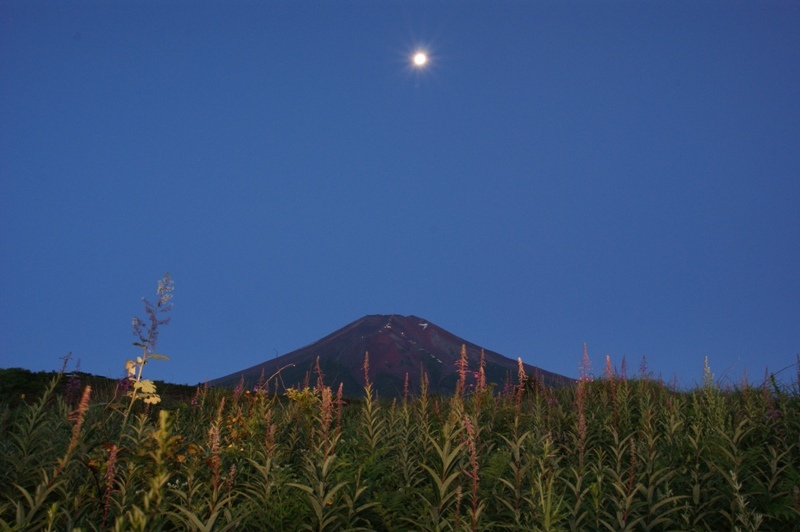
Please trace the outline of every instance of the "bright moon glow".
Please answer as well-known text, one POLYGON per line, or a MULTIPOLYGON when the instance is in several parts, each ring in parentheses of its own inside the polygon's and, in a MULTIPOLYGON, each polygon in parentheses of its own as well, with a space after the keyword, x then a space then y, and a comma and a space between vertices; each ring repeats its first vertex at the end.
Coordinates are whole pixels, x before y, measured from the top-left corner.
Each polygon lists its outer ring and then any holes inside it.
POLYGON ((413 57, 413 61, 415 66, 420 67, 424 66, 427 63, 428 59, 426 54, 422 52, 417 52, 413 57))

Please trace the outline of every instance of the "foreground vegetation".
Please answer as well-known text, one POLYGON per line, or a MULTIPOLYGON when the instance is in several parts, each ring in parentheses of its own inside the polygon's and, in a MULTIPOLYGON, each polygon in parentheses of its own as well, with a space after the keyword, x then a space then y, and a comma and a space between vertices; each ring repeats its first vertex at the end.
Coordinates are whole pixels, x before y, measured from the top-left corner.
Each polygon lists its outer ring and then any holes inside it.
POLYGON ((129 378, 98 393, 89 386, 66 386, 59 376, 32 402, 4 403, 0 417, 0 528, 15 530, 160 530, 164 529, 223 530, 237 528, 263 530, 794 530, 800 520, 800 393, 797 383, 781 385, 773 376, 758 384, 719 389, 706 363, 703 384, 693 391, 678 391, 650 378, 645 369, 635 380, 612 370, 609 360, 601 379, 591 379, 585 370, 576 385, 553 391, 522 371, 500 394, 483 377, 481 365, 469 369, 465 354, 459 365, 459 384, 451 397, 429 396, 425 391, 426 376, 420 375, 422 394, 389 403, 378 399, 371 386, 368 359, 364 363, 365 387, 358 400, 345 399, 341 387, 333 391, 319 372, 310 376, 310 386, 272 394, 269 380, 252 390, 218 390, 201 387, 183 401, 171 401, 141 374, 147 361, 164 357, 153 352, 158 325, 166 323, 160 313, 168 310, 169 290, 159 285, 159 302, 146 305, 150 325, 134 320, 142 355, 127 363, 129 378))
POLYGON ((170 411, 138 400, 130 412, 130 396, 93 397, 88 386, 72 406, 64 393, 55 393, 58 378, 34 404, 4 408, 0 428, 0 526, 12 529, 223 530, 236 527, 270 530, 316 529, 439 530, 541 529, 680 530, 789 530, 800 521, 799 403, 797 388, 771 382, 724 391, 709 381, 692 392, 677 392, 646 378, 630 380, 609 372, 603 380, 582 380, 574 387, 551 391, 522 375, 521 384, 498 396, 490 388, 457 391, 452 397, 420 396, 390 403, 378 401, 368 384, 363 399, 347 402, 325 385, 321 375, 316 386, 275 396, 262 387, 255 391, 198 389, 194 397, 170 411))

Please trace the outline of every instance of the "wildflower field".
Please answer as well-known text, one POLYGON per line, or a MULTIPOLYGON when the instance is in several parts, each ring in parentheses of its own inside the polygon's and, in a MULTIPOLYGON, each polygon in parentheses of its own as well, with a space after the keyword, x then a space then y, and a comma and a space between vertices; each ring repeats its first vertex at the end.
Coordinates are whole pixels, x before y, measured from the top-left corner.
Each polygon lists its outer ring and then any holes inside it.
POLYGON ((5 529, 158 530, 162 529, 345 530, 562 530, 796 530, 800 521, 800 403, 796 384, 789 387, 770 382, 723 391, 710 382, 691 392, 674 391, 648 378, 626 379, 612 373, 595 381, 583 380, 572 387, 552 391, 525 377, 508 394, 494 395, 491 388, 447 397, 421 395, 388 402, 378 400, 367 383, 362 399, 346 400, 326 386, 318 375, 318 385, 278 395, 261 388, 257 391, 199 389, 194 397, 169 408, 136 401, 108 390, 97 396, 87 386, 73 405, 57 392, 58 377, 34 404, 3 408, 0 430, 0 525, 5 529))
POLYGON ((522 371, 500 391, 478 378, 476 386, 465 386, 464 373, 473 371, 462 357, 459 383, 451 397, 427 395, 424 374, 420 374, 421 394, 388 401, 378 398, 370 383, 368 359, 364 361, 364 389, 348 399, 341 388, 333 390, 319 371, 310 374, 309 385, 275 393, 270 379, 253 389, 223 390, 201 387, 184 399, 159 395, 156 385, 142 378, 142 367, 153 358, 154 336, 169 299, 146 307, 151 323, 136 322, 142 355, 128 364, 127 389, 66 386, 58 375, 34 401, 3 404, 0 418, 0 528, 11 530, 505 530, 798 530, 800 521, 800 392, 797 382, 786 384, 769 375, 762 383, 719 388, 706 364, 703 384, 690 392, 673 389, 643 373, 632 379, 608 366, 600 379, 584 376, 573 386, 552 390, 522 371))

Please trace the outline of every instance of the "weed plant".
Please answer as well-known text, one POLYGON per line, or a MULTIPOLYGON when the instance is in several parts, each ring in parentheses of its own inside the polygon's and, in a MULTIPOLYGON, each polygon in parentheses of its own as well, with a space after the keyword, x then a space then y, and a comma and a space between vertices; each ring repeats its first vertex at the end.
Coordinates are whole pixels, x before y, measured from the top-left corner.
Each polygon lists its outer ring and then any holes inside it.
POLYGON ((684 392, 652 379, 645 369, 634 380, 607 365, 600 379, 588 377, 588 354, 577 384, 552 390, 523 372, 499 394, 479 377, 473 390, 465 387, 465 371, 483 372, 460 360, 460 381, 452 397, 428 396, 425 373, 419 375, 421 394, 387 402, 376 395, 365 356, 363 390, 348 400, 340 386, 334 393, 317 366, 316 383, 278 396, 268 392, 270 378, 251 390, 222 390, 200 387, 182 403, 159 402, 155 384, 142 378, 146 362, 163 357, 152 352, 172 287, 160 283, 158 304, 145 304, 151 322, 134 321, 142 354, 126 366, 131 371, 127 389, 95 391, 87 385, 71 404, 61 375, 34 402, 4 405, 0 439, 0 528, 11 530, 504 530, 797 530, 800 522, 800 390, 797 382, 782 385, 770 374, 760 385, 746 383, 724 389, 716 384, 706 361, 702 386, 684 392))

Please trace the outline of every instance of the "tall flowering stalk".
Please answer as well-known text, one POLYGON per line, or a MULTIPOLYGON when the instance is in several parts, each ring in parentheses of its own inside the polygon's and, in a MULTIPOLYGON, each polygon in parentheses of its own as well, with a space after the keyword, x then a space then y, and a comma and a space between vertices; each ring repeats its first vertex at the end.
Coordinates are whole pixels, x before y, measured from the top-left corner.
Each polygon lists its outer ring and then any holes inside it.
POLYGON ((462 344, 459 359, 456 363, 458 378, 456 389, 456 396, 461 397, 465 396, 466 386, 466 376, 469 369, 469 366, 465 344, 462 344))
POLYGON ((73 422, 72 436, 67 450, 64 457, 60 460, 51 480, 50 484, 63 470, 67 464, 78 443, 81 430, 89 404, 91 392, 91 386, 87 385, 84 389, 81 399, 76 409, 71 412, 68 419, 73 422))
POLYGON ((117 446, 112 444, 109 450, 109 456, 104 477, 105 488, 103 498, 104 503, 103 510, 103 516, 101 529, 105 529, 110 508, 111 496, 112 495, 117 466, 117 457, 119 449, 117 446))
POLYGON ((234 404, 238 403, 239 398, 241 397, 244 392, 245 384, 244 380, 244 376, 242 375, 238 383, 234 388, 233 400, 234 404))
POLYGON ((610 356, 606 354, 606 361, 604 371, 604 376, 606 381, 612 407, 613 425, 616 430, 618 427, 618 411, 615 375, 611 363, 610 356))
POLYGON ((583 471, 584 465, 587 431, 585 410, 586 396, 586 390, 587 382, 584 380, 579 380, 576 391, 575 400, 575 404, 577 415, 577 433, 578 445, 579 471, 583 471))
POLYGON ((222 423, 222 417, 225 405, 225 397, 223 397, 217 409, 216 416, 208 431, 208 440, 207 445, 209 453, 209 457, 206 462, 211 471, 213 493, 216 498, 220 485, 221 471, 222 461, 221 456, 220 427, 222 423))
POLYGON ((613 381, 614 377, 614 373, 611 362, 610 355, 606 355, 605 364, 603 372, 604 378, 609 381, 613 381))
POLYGON ((324 382, 324 378, 325 376, 322 371, 320 365, 320 358, 321 357, 317 356, 314 368, 314 372, 317 376, 316 387, 317 391, 321 393, 325 387, 324 382))
POLYGON ((380 414, 380 406, 373 396, 372 386, 369 377, 369 358, 368 351, 365 355, 363 366, 365 382, 365 400, 361 410, 363 435, 368 445, 369 452, 374 454, 377 450, 382 437, 385 431, 385 423, 380 414))
POLYGON ((528 377, 527 377, 521 357, 518 357, 518 384, 516 390, 516 415, 518 416, 520 412, 521 408, 521 403, 528 377))
POLYGON ((133 334, 139 339, 132 344, 141 349, 143 353, 134 360, 127 360, 125 365, 128 379, 133 385, 127 393, 131 400, 123 422, 123 429, 135 402, 139 397, 147 404, 157 404, 162 399, 156 392, 155 384, 150 380, 142 380, 143 367, 151 360, 168 360, 167 356, 154 352, 159 336, 159 327, 169 323, 170 318, 161 316, 171 311, 174 285, 170 275, 168 271, 158 282, 157 294, 158 298, 154 304, 142 297, 144 303, 147 323, 138 317, 132 318, 133 334))
POLYGON ((276 444, 277 424, 272 422, 273 413, 271 409, 267 411, 265 417, 266 427, 264 437, 264 453, 268 458, 273 456, 277 446, 276 444))
POLYGON ((210 451, 210 455, 207 462, 212 474, 212 484, 213 492, 217 494, 220 484, 220 472, 222 464, 220 448, 220 426, 216 423, 209 428, 208 435, 208 446, 210 451))
POLYGON ((481 349, 481 353, 476 388, 477 393, 482 394, 487 388, 485 369, 486 362, 485 361, 485 353, 483 349, 481 349))
POLYGON ((77 444, 79 436, 89 404, 91 392, 91 386, 87 385, 84 389, 81 399, 77 407, 70 415, 69 419, 74 422, 71 441, 67 452, 70 453, 73 451, 77 444))
POLYGON ((471 529, 474 531, 478 529, 478 522, 483 509, 483 505, 479 503, 478 492, 480 482, 479 475, 478 448, 478 431, 469 416, 465 414, 463 418, 464 426, 466 430, 465 441, 469 455, 469 468, 463 472, 469 479, 471 483, 471 491, 470 495, 472 507, 470 512, 471 522, 471 529))
POLYGON ((472 402, 475 412, 476 419, 479 417, 482 407, 492 400, 491 390, 487 387, 485 368, 485 353, 482 348, 478 366, 478 371, 474 373, 475 381, 475 391, 472 402))
POLYGON ((575 398, 575 404, 577 415, 577 433, 579 457, 579 471, 583 472, 584 464, 587 431, 585 409, 587 384, 591 379, 590 371, 591 363, 589 357, 586 343, 584 341, 580 373, 575 398))
POLYGON ((333 395, 330 387, 324 386, 320 389, 319 416, 319 427, 318 432, 319 440, 318 444, 320 448, 323 460, 327 458, 333 451, 335 439, 331 437, 331 425, 333 417, 333 403, 334 405, 333 395))
POLYGON ((583 346, 583 351, 580 369, 580 375, 579 380, 583 382, 587 382, 592 380, 590 371, 591 367, 591 361, 589 357, 587 347, 587 345, 584 341, 583 346))
POLYGON ((371 384, 369 378, 369 356, 368 352, 365 352, 365 355, 362 368, 363 369, 365 384, 365 388, 369 389, 371 397, 371 384))
POLYGON ((346 403, 343 398, 343 384, 344 383, 340 382, 337 392, 335 404, 336 404, 336 416, 337 420, 336 425, 336 429, 337 433, 340 433, 342 428, 341 422, 342 418, 342 408, 346 403))
POLYGON ((139 341, 133 344, 143 349, 143 356, 151 355, 155 349, 159 335, 159 326, 169 324, 170 317, 160 318, 159 316, 168 312, 172 309, 172 303, 174 284, 168 271, 158 282, 157 294, 158 298, 155 304, 152 303, 145 298, 141 298, 145 305, 145 310, 149 324, 147 326, 142 320, 137 317, 133 318, 134 335, 138 337, 139 341))

